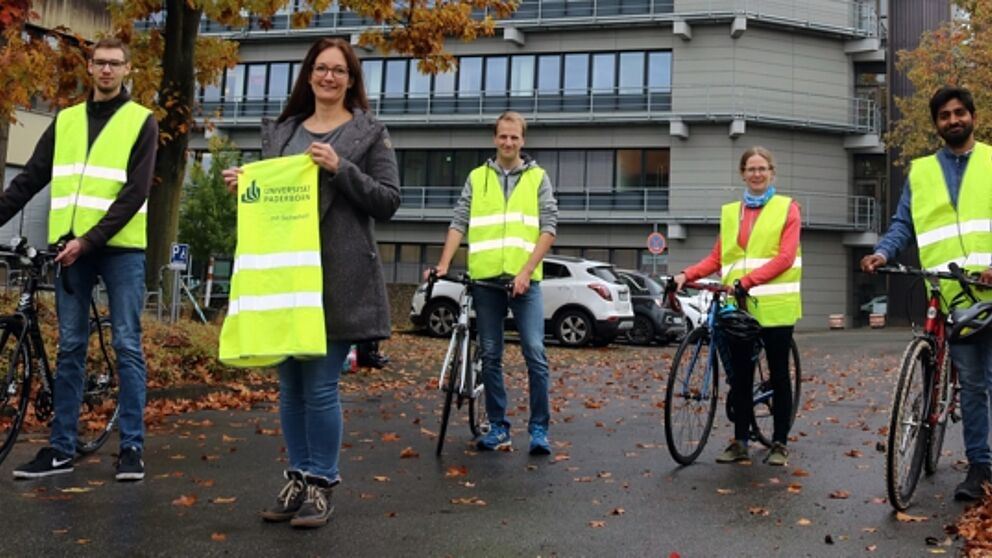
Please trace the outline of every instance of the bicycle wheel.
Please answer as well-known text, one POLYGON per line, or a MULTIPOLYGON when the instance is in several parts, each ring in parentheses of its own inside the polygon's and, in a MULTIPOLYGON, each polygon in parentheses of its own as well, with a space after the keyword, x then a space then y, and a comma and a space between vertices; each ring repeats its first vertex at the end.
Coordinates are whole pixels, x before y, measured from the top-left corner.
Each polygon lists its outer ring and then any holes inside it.
POLYGON ((0 443, 0 463, 4 460, 14 445, 26 415, 30 397, 32 373, 27 345, 18 342, 20 327, 10 322, 0 324, 0 362, 4 368, 0 381, 0 443))
POLYGON ((119 417, 119 378, 117 373, 115 359, 111 345, 111 327, 110 320, 100 320, 99 328, 92 322, 81 410, 77 436, 77 453, 84 455, 95 452, 108 440, 119 417))
POLYGON ((469 353, 471 357, 469 364, 473 381, 472 393, 468 395, 468 403, 469 425, 473 437, 478 437, 488 433, 489 427, 485 405, 485 389, 482 377, 482 362, 477 340, 471 337, 469 345, 469 353))
POLYGON ((457 382, 460 369, 463 333, 457 332, 453 338, 449 353, 444 363, 442 376, 444 383, 441 388, 444 393, 444 399, 436 451, 436 455, 440 456, 444 445, 447 427, 449 422, 454 399, 457 389, 457 382))
POLYGON ((896 386, 890 420, 886 456, 886 484, 890 503, 897 510, 905 510, 909 506, 922 470, 930 432, 926 425, 930 394, 928 378, 932 377, 930 368, 933 362, 930 344, 926 340, 917 338, 910 342, 904 353, 896 386))
POLYGON ((927 446, 926 458, 924 462, 924 471, 928 476, 934 474, 937 468, 949 418, 949 413, 945 411, 954 399, 955 394, 951 392, 952 388, 950 384, 951 362, 949 351, 945 350, 945 354, 941 370, 939 383, 931 390, 932 400, 937 407, 930 412, 930 416, 937 416, 937 420, 933 425, 929 438, 927 446))
POLYGON ((714 354, 712 370, 710 367, 712 346, 709 331, 702 327, 692 330, 681 343, 675 354, 671 371, 667 380, 664 420, 666 440, 670 454, 681 465, 691 464, 699 455, 705 446, 716 415, 718 395, 718 360, 714 354))
MULTIPOLYGON (((774 428, 773 409, 773 391, 768 367, 763 347, 757 358, 754 377, 754 392, 753 396, 754 408, 751 437, 767 447, 771 447, 774 428)), ((798 347, 792 339, 789 354, 789 381, 792 391, 792 405, 789 425, 790 429, 794 423, 800 402, 802 377, 801 372, 801 365, 798 347)))

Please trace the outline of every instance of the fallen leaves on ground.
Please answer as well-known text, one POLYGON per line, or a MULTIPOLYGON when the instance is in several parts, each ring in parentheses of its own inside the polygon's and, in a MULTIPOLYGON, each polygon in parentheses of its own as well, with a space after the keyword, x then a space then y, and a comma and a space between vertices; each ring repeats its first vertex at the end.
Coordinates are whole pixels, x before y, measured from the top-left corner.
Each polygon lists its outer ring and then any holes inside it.
POLYGON ((589 522, 589 526, 592 528, 601 528, 605 527, 606 523, 605 521, 601 520, 593 520, 589 522))
POLYGON ((450 503, 458 505, 463 505, 486 506, 487 504, 485 501, 476 496, 469 496, 471 497, 451 498, 450 503))
POLYGON ((467 476, 468 470, 466 466, 451 466, 446 470, 445 477, 448 478, 452 478, 456 477, 467 476))
POLYGON ((176 506, 185 507, 189 508, 195 505, 198 499, 197 495, 181 495, 180 497, 172 501, 172 505, 176 506))
POLYGON ((828 495, 832 499, 845 499, 849 498, 850 494, 848 491, 839 489, 832 492, 828 495))
POLYGON ((402 450, 400 454, 400 458, 404 459, 413 458, 419 458, 419 453, 411 447, 408 446, 402 450))
POLYGON ((978 503, 966 509, 964 513, 959 517, 955 525, 949 527, 948 532, 952 534, 957 534, 965 540, 964 555, 970 557, 985 557, 992 556, 992 486, 985 484, 985 497, 978 503))
POLYGON ((215 541, 216 542, 221 542, 226 541, 227 536, 223 533, 217 532, 215 532, 211 534, 211 540, 215 541))

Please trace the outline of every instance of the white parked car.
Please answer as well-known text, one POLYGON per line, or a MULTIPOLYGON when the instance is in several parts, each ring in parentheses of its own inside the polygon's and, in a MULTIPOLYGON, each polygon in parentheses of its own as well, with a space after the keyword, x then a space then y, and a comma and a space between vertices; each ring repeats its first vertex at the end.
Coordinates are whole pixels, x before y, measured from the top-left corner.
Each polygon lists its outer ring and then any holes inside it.
MULTIPOLYGON (((581 346, 589 344, 605 346, 633 326, 634 315, 629 288, 620 282, 611 264, 574 257, 547 255, 544 261, 544 278, 541 283, 546 331, 565 346, 581 346)), ((457 318, 458 304, 464 286, 455 283, 440 281, 434 287, 431 300, 425 302, 426 284, 422 284, 415 293, 412 300, 410 318, 415 325, 426 328, 431 335, 442 337, 450 335, 453 322, 457 318)), ((513 327, 511 314, 507 326, 513 327)))

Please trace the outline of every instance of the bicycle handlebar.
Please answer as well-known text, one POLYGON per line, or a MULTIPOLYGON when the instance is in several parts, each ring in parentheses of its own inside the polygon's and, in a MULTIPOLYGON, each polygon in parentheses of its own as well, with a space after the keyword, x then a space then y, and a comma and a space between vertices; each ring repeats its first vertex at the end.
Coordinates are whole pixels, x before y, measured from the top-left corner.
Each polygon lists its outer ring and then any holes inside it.
POLYGON ((961 286, 964 292, 970 300, 974 303, 978 301, 971 288, 973 286, 990 287, 976 278, 968 276, 965 271, 956 262, 951 262, 948 266, 948 271, 935 271, 918 268, 909 267, 898 263, 877 268, 875 271, 879 273, 893 275, 905 275, 933 279, 956 280, 961 286))
POLYGON ((472 280, 467 273, 450 273, 443 276, 438 276, 435 268, 431 268, 429 272, 427 284, 427 289, 425 293, 425 303, 431 299, 434 286, 438 281, 446 281, 461 284, 467 286, 479 286, 512 293, 513 287, 513 282, 509 281, 502 283, 489 280, 472 280))

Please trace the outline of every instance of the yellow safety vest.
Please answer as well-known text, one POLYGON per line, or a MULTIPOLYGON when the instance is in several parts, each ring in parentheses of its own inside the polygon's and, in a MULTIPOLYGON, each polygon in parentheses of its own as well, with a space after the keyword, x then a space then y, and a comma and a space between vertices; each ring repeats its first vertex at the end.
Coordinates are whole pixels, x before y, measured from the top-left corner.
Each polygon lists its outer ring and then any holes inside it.
MULTIPOLYGON (((94 142, 88 149, 88 123, 85 102, 60 111, 56 120, 52 175, 48 243, 53 244, 70 232, 76 237, 82 236, 101 220, 127 181, 128 162, 133 148, 150 113, 149 109, 129 100, 119 108, 105 125, 94 142)), ((121 230, 108 240, 107 246, 134 248, 146 248, 146 225, 147 201, 121 230)))
POLYGON ((318 169, 308 154, 266 160, 245 165, 238 181, 238 210, 237 241, 228 312, 222 328, 219 353, 221 361, 229 365, 246 367, 275 365, 291 356, 314 357, 326 355, 326 339, 322 295, 323 287, 319 228, 318 169))
MULTIPOLYGON (((470 276, 477 279, 487 279, 506 274, 515 276, 524 266, 533 252, 540 235, 538 193, 544 177, 544 170, 536 166, 532 166, 523 172, 508 200, 504 197, 500 177, 488 164, 474 169, 470 175, 472 194, 468 232, 468 266, 470 276)), ((531 276, 531 280, 540 281, 543 277, 543 266, 539 263, 531 276)))
MULTIPOLYGON (((762 266, 779 254, 781 237, 787 218, 792 198, 775 194, 764 206, 753 226, 746 247, 742 248, 738 243, 739 230, 742 217, 742 202, 736 202, 724 205, 721 214, 721 248, 722 284, 729 286, 739 279, 762 266)), ((797 248, 796 257, 791 268, 765 284, 750 288, 747 309, 763 327, 787 326, 794 325, 802 316, 801 289, 801 249, 797 248)))
MULTIPOLYGON (((980 272, 992 265, 992 182, 992 146, 978 142, 972 151, 960 187, 956 208, 952 205, 943 173, 936 154, 914 160, 909 175, 912 204, 912 215, 922 267, 931 270, 947 270, 950 263, 954 262, 969 272, 980 272)), ((940 286, 945 302, 949 303, 962 292, 958 281, 942 280, 940 286)), ((992 299, 990 290, 973 289, 974 294, 981 300, 992 299)), ((971 306, 970 298, 963 306, 971 306)))

